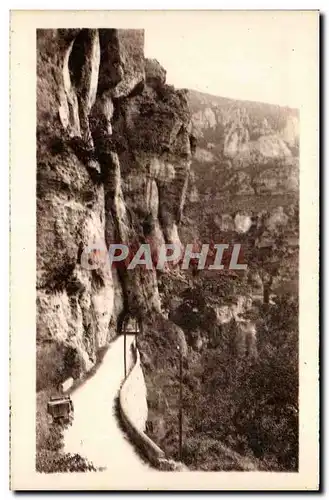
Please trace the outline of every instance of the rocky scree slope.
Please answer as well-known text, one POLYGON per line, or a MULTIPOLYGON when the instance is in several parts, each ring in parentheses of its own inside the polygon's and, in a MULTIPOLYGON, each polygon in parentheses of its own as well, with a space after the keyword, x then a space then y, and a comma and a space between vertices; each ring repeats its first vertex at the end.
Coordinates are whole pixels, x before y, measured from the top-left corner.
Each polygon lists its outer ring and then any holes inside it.
MULTIPOLYGON (((110 269, 100 251, 90 252, 86 258, 91 270, 82 264, 86 248, 93 245, 106 251, 111 243, 126 243, 133 249, 143 243, 150 243, 154 250, 160 242, 179 242, 178 227, 184 202, 191 154, 190 139, 190 116, 186 93, 165 84, 165 70, 154 60, 144 60, 144 34, 142 30, 92 29, 57 29, 37 31, 37 390, 48 390, 70 375, 77 380, 95 365, 98 355, 120 327, 124 314, 128 312, 139 317, 162 317, 156 272, 139 268, 128 273, 125 266, 110 269)), ((180 329, 166 319, 166 330, 184 350, 185 338, 180 329)))

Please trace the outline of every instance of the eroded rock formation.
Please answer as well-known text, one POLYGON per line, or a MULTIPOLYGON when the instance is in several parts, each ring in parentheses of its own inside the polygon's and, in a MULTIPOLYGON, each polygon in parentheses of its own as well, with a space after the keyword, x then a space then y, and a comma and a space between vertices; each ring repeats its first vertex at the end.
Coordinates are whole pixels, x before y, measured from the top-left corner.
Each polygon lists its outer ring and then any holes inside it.
POLYGON ((126 243, 133 250, 142 243, 149 243, 154 253, 161 242, 179 243, 178 227, 185 199, 191 152, 191 127, 186 92, 176 90, 165 83, 166 72, 156 60, 144 60, 144 34, 142 30, 94 29, 59 29, 55 30, 38 30, 37 44, 37 265, 37 385, 39 389, 55 384, 67 376, 78 377, 94 365, 99 351, 117 331, 119 318, 127 311, 138 316, 154 313, 162 315, 155 271, 139 267, 128 272, 124 266, 113 270, 96 250, 88 254, 89 270, 82 265, 81 258, 87 248, 103 248, 105 253, 111 243, 126 243))

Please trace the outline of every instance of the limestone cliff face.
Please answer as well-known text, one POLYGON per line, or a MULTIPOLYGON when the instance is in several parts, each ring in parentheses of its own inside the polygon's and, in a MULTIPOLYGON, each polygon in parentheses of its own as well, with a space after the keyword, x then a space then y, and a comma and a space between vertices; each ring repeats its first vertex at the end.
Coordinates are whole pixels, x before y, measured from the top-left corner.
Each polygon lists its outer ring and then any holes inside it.
POLYGON ((38 30, 37 41, 37 267, 37 387, 42 388, 55 383, 70 375, 77 377, 91 368, 97 360, 97 353, 116 332, 118 320, 124 310, 139 315, 154 312, 162 314, 155 270, 143 270, 140 265, 132 272, 123 267, 114 270, 96 251, 88 254, 88 270, 81 259, 89 247, 108 249, 111 243, 126 243, 133 250, 142 243, 149 243, 154 253, 160 242, 179 242, 178 227, 185 197, 191 152, 190 143, 190 118, 186 93, 165 84, 165 72, 156 60, 144 61, 144 33, 140 30, 92 29, 38 30))
MULTIPOLYGON (((274 105, 229 99, 189 91, 188 98, 192 114, 192 132, 199 140, 192 169, 195 173, 195 181, 193 185, 193 199, 197 190, 203 200, 211 201, 216 192, 218 198, 223 199, 228 195, 239 198, 235 206, 244 198, 252 199, 264 195, 297 195, 299 186, 298 158, 299 150, 299 118, 297 110, 274 105), (215 184, 212 179, 218 179, 215 184)), ((227 208, 227 199, 221 203, 227 208)), ((218 208, 220 202, 217 198, 216 203, 218 208)))

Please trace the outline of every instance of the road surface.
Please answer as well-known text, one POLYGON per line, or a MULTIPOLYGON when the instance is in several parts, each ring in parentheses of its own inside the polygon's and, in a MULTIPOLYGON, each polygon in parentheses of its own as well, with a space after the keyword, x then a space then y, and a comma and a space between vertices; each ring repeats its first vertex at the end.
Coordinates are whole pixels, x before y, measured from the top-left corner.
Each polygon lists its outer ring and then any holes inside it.
MULTIPOLYGON (((110 346, 95 374, 71 394, 74 406, 74 417, 73 424, 64 431, 64 452, 73 454, 77 453, 92 462, 95 467, 105 467, 109 470, 125 471, 144 472, 148 469, 151 473, 154 469, 137 454, 133 446, 119 426, 115 413, 115 401, 118 395, 119 389, 124 377, 124 365, 123 356, 124 344, 123 337, 121 334, 110 346)), ((127 364, 129 370, 133 363, 130 346, 135 337, 127 335, 127 364)))

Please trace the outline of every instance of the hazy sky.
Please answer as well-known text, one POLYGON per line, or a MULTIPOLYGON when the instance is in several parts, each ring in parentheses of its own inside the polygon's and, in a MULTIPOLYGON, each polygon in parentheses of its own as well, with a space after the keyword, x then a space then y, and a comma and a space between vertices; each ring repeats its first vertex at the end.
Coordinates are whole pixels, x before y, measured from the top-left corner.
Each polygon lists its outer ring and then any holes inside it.
POLYGON ((166 19, 165 12, 163 22, 148 27, 145 31, 145 52, 147 57, 155 57, 167 71, 167 82, 179 87, 185 87, 221 96, 267 102, 294 107, 300 107, 301 97, 298 84, 305 79, 310 68, 309 61, 313 59, 307 54, 315 46, 310 41, 310 37, 316 41, 315 26, 315 18, 306 12, 242 12, 212 12, 202 11, 186 17, 186 13, 166 19))

